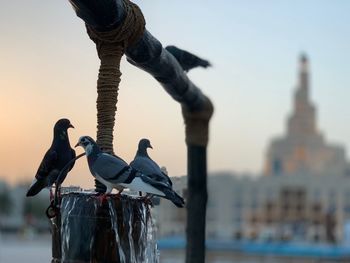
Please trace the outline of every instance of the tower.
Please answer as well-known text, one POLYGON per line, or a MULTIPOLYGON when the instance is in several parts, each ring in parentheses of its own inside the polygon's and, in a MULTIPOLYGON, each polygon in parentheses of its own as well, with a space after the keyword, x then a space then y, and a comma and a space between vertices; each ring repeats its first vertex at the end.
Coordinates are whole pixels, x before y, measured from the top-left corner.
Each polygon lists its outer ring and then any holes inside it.
POLYGON ((304 137, 310 135, 308 136, 313 136, 317 134, 316 127, 315 107, 312 104, 309 99, 309 68, 307 56, 303 54, 300 58, 299 65, 298 85, 294 97, 294 110, 288 121, 287 127, 287 131, 288 135, 293 136, 300 136, 304 137))
POLYGON ((302 54, 299 60, 299 64, 297 86, 294 95, 293 108, 292 112, 287 121, 286 135, 282 137, 273 139, 268 148, 264 173, 267 175, 288 175, 300 173, 305 174, 324 174, 345 173, 346 167, 345 151, 342 147, 326 144, 322 134, 317 130, 316 115, 316 111, 315 107, 311 102, 309 96, 310 89, 309 62, 306 55, 302 54))

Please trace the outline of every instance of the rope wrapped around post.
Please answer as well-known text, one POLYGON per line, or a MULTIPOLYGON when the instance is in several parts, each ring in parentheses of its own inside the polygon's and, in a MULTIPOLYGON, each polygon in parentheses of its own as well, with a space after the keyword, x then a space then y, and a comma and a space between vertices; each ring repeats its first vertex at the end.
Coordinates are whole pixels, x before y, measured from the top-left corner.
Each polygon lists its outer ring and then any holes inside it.
POLYGON ((145 28, 145 21, 142 12, 138 6, 128 0, 124 0, 123 4, 126 16, 123 22, 116 28, 106 32, 101 32, 86 24, 87 32, 89 36, 96 44, 97 52, 101 62, 98 76, 97 87, 98 96, 97 101, 97 142, 103 151, 110 153, 113 153, 113 134, 118 93, 118 89, 121 75, 120 68, 120 61, 127 47, 138 41, 143 35, 145 28))
MULTIPOLYGON (((121 24, 115 28, 107 31, 99 31, 86 23, 87 32, 91 40, 95 42, 98 55, 100 59, 100 66, 97 84, 97 91, 98 95, 97 100, 97 143, 103 151, 113 154, 113 134, 115 122, 116 106, 118 99, 119 84, 121 80, 120 63, 123 56, 128 46, 132 45, 142 37, 145 30, 145 20, 141 10, 137 5, 128 0, 123 0, 123 9, 125 13, 125 17, 121 24)), ((95 179, 96 192, 105 192, 106 187, 95 179)))
POLYGON ((184 119, 185 125, 186 143, 189 145, 203 146, 206 147, 208 143, 209 137, 209 122, 214 111, 214 108, 212 103, 207 97, 202 109, 198 111, 191 111, 185 106, 187 105, 182 104, 182 112, 184 119))

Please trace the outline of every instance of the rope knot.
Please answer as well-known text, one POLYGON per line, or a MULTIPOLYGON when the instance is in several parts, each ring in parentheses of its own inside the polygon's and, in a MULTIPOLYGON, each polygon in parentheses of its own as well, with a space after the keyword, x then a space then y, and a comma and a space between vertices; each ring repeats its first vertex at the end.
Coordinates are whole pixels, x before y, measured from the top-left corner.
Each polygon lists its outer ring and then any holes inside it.
POLYGON ((186 143, 188 144, 200 146, 206 146, 208 142, 209 136, 209 121, 213 114, 214 110, 213 104, 207 97, 205 102, 200 110, 191 111, 184 105, 182 105, 182 112, 186 126, 185 128, 186 136, 186 143))
POLYGON ((109 56, 110 52, 119 54, 121 52, 123 56, 125 48, 133 44, 142 37, 145 29, 145 20, 141 10, 137 5, 128 0, 123 0, 123 4, 126 16, 122 24, 121 24, 116 28, 112 30, 105 32, 101 32, 96 30, 90 26, 86 25, 88 36, 95 42, 100 59, 103 56, 109 56))

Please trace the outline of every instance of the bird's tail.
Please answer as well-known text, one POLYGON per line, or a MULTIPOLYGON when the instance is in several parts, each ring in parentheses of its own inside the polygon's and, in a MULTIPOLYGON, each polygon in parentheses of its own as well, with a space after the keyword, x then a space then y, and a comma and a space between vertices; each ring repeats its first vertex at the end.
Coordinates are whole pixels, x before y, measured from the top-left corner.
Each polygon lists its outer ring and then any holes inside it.
POLYGON ((206 68, 211 66, 211 63, 207 60, 201 58, 189 52, 176 47, 177 46, 168 46, 164 48, 174 56, 181 66, 186 72, 192 69, 197 67, 201 67, 206 68))
POLYGON ((159 190, 165 195, 158 195, 169 200, 173 202, 176 206, 181 208, 184 207, 185 203, 183 198, 180 196, 166 184, 162 182, 157 181, 153 179, 149 176, 146 176, 142 174, 140 174, 141 180, 145 182, 146 184, 150 185, 158 190, 159 190))
POLYGON ((185 202, 183 198, 174 191, 171 189, 167 189, 163 191, 165 195, 165 198, 173 202, 177 207, 182 208, 185 206, 185 202))
POLYGON ((204 68, 210 67, 211 65, 211 63, 207 60, 199 58, 199 62, 198 60, 199 67, 200 66, 204 68))
POLYGON ((47 186, 47 184, 46 180, 41 179, 37 179, 35 177, 32 183, 27 192, 26 196, 28 197, 37 195, 41 190, 47 186))

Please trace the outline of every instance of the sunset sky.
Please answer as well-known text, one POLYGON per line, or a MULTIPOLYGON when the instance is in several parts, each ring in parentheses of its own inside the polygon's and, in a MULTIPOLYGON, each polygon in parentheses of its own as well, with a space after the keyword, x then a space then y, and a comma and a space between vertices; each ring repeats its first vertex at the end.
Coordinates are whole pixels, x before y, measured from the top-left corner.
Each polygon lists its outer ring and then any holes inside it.
MULTIPOLYGON (((212 121, 208 154, 208 167, 210 171, 236 171, 257 174, 262 170, 265 152, 270 139, 284 132, 285 119, 291 111, 292 95, 297 79, 297 61, 300 53, 305 52, 309 56, 311 72, 311 96, 318 109, 318 125, 328 141, 344 144, 345 148, 350 149, 350 54, 349 50, 350 30, 350 1, 294 0, 287 1, 193 0, 166 1, 162 0, 143 1, 137 0, 146 17, 147 29, 165 45, 173 44, 197 54, 211 61, 214 66, 208 70, 196 69, 190 72, 189 76, 212 100, 215 106, 215 114, 212 121)), ((96 84, 99 62, 94 45, 87 35, 82 21, 77 18, 68 1, 10 0, 0 0, 0 119, 1 123, 0 150, 0 178, 12 183, 32 179, 40 162, 52 139, 52 128, 58 118, 68 117, 77 129, 69 131, 72 145, 82 135, 96 136, 96 84)), ((123 74, 120 89, 114 141, 116 153, 129 162, 133 159, 139 139, 145 137, 150 139, 154 149, 149 154, 161 165, 166 166, 171 176, 186 174, 186 147, 184 141, 184 127, 180 108, 151 76, 127 63, 124 58, 121 69, 123 74)), ((84 159, 77 163, 66 184, 92 185, 92 179, 84 159)))

